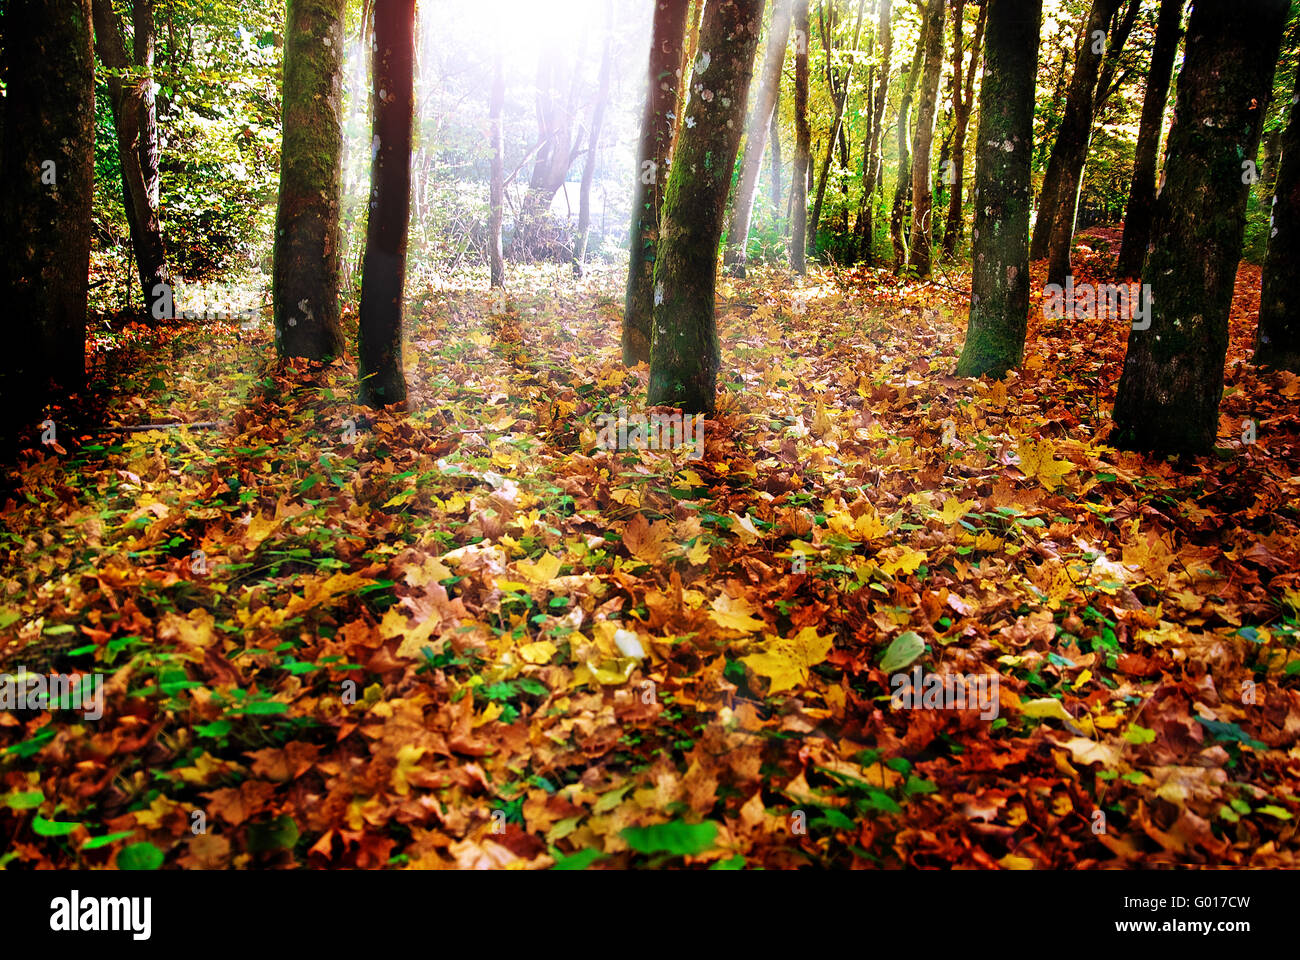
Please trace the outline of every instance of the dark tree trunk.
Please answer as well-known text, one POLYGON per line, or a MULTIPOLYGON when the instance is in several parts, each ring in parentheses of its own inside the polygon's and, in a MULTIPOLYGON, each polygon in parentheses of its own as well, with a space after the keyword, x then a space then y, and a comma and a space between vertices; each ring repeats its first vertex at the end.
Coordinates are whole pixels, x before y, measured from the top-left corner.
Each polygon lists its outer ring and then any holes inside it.
POLYGON ((406 402, 407 393, 403 361, 403 309, 410 194, 410 169, 413 117, 414 24, 415 0, 375 0, 375 14, 372 82, 374 93, 372 109, 374 150, 359 320, 360 368, 363 401, 374 407, 406 402))
POLYGON ((1068 90, 1065 110, 1053 144, 1044 181, 1030 247, 1030 258, 1036 260, 1047 256, 1055 218, 1065 198, 1073 194, 1067 182, 1067 173, 1085 155, 1091 131, 1093 99, 1097 79, 1104 53, 1104 47, 1099 49, 1093 37, 1096 31, 1107 32, 1109 23, 1121 0, 1093 0, 1088 21, 1084 24, 1079 43, 1079 50, 1068 90))
POLYGON ((793 24, 795 48, 795 97, 794 114, 796 145, 791 190, 791 235, 789 251, 789 267, 798 274, 806 273, 806 243, 808 219, 807 202, 808 182, 811 172, 810 128, 808 114, 809 65, 808 61, 809 27, 808 0, 794 0, 793 24))
POLYGON ((953 258, 964 229, 963 205, 965 154, 965 141, 974 100, 974 80, 981 55, 988 7, 986 3, 980 6, 972 44, 969 68, 965 71, 963 88, 962 25, 964 0, 958 0, 954 29, 954 65, 952 89, 955 123, 951 161, 952 180, 949 207, 942 246, 944 258, 953 258))
POLYGON ((875 194, 880 183, 883 119, 888 92, 890 64, 892 52, 892 33, 890 20, 892 8, 892 0, 882 0, 878 11, 877 34, 877 46, 880 52, 878 79, 871 100, 870 126, 864 152, 864 173, 863 194, 858 223, 855 232, 859 238, 858 258, 871 264, 874 227, 875 194))
POLYGON ((648 81, 634 183, 629 268, 622 335, 623 360, 630 366, 650 359, 650 324, 653 306, 653 275, 659 232, 659 219, 671 154, 679 90, 685 87, 680 69, 688 9, 688 0, 658 0, 655 9, 648 70, 648 81))
POLYGON ((341 179, 343 34, 344 0, 288 0, 284 57, 282 146, 272 285, 275 338, 279 356, 330 359, 345 352, 339 316, 339 212, 341 179))
POLYGON ((732 206, 732 214, 728 226, 724 262, 735 275, 743 277, 746 271, 746 249, 756 189, 769 126, 774 115, 791 21, 791 0, 776 0, 770 23, 764 63, 757 95, 749 122, 742 159, 741 174, 732 206))
POLYGON ((584 271, 590 221, 590 196, 598 155, 599 140, 609 95, 611 63, 613 52, 612 29, 612 5, 607 12, 607 35, 600 68, 597 93, 592 112, 587 155, 580 186, 579 215, 573 260, 574 275, 581 277, 584 271))
POLYGON ((505 271, 502 238, 504 207, 504 158, 503 115, 505 87, 504 78, 504 59, 499 38, 494 55, 494 72, 489 105, 489 132, 491 149, 489 247, 490 287, 496 288, 505 286, 505 271))
POLYGON ((0 430, 6 451, 47 399, 83 386, 85 375, 86 314, 93 185, 94 68, 90 0, 8 0, 0 24, 4 37, 4 138, 0 166, 0 208, 5 230, 5 252, 0 269, 0 292, 10 333, 6 359, 0 366, 0 393, 8 409, 0 430))
MULTIPOLYGON (((152 80, 133 67, 143 67, 128 60, 118 17, 112 10, 111 0, 92 0, 96 49, 102 62, 113 74, 106 78, 114 119, 127 218, 146 310, 155 302, 155 289, 162 285, 170 290, 173 281, 166 259, 159 208, 155 198, 157 191, 157 159, 156 122, 152 128, 155 139, 152 145, 142 142, 148 139, 150 110, 146 106, 146 90, 151 89, 152 80), (153 156, 152 180, 140 160, 153 156)), ((139 47, 152 52, 152 39, 139 47)), ((146 22, 152 24, 151 15, 146 22)))
POLYGON ((716 273, 725 204, 736 159, 765 0, 707 0, 701 30, 700 49, 710 53, 709 61, 698 60, 692 75, 688 119, 694 121, 683 130, 670 176, 662 216, 662 238, 654 271, 655 299, 648 398, 651 405, 675 405, 689 412, 713 411, 720 354, 714 315, 716 273))
POLYGON ((1132 331, 1115 401, 1113 442, 1122 448, 1167 453, 1209 453, 1216 437, 1228 336, 1228 318, 1241 248, 1249 186, 1242 179, 1242 159, 1255 158, 1289 5, 1288 0, 1257 0, 1246 17, 1235 0, 1196 0, 1189 22, 1184 63, 1178 81, 1174 123, 1170 133, 1163 190, 1159 194, 1143 276, 1151 291, 1147 329, 1132 331))
POLYGON ((1267 252, 1262 273, 1261 301, 1254 358, 1256 363, 1300 372, 1300 68, 1296 69, 1295 86, 1288 123, 1281 137, 1281 157, 1276 179, 1267 252))
POLYGON ((907 246, 904 236, 904 224, 907 220, 912 184, 911 168, 912 164, 911 149, 910 114, 914 91, 920 73, 925 47, 924 30, 917 45, 902 93, 897 123, 898 159, 898 171, 891 213, 890 232, 894 255, 894 270, 899 273, 906 262, 907 246))
POLYGON ((1156 33, 1146 87, 1135 150, 1134 171, 1124 221, 1124 229, 1116 269, 1119 276, 1134 277, 1140 274, 1150 238, 1151 221, 1155 205, 1158 151, 1173 65, 1181 33, 1181 21, 1185 0, 1161 0, 1156 33))
POLYGON ((1029 305, 1028 234, 1031 199, 1030 174, 1033 144, 1033 113, 1042 0, 988 0, 986 47, 977 135, 974 207, 972 294, 966 342, 955 373, 960 376, 1004 375, 1023 360, 1029 305))
POLYGON ((925 58, 912 165, 912 213, 909 262, 920 278, 928 277, 931 271, 932 222, 933 201, 930 158, 934 135, 938 88, 943 65, 945 0, 930 0, 925 12, 925 58))

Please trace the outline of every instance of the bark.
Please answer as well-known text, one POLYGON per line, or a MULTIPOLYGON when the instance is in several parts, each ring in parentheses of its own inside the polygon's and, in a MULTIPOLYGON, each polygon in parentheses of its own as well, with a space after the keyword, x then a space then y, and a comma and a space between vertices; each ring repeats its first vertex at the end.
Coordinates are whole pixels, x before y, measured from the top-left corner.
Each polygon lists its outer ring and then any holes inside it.
POLYGON ((769 127, 774 116, 791 21, 791 0, 774 0, 775 4, 768 30, 768 39, 758 92, 750 118, 743 154, 740 177, 732 207, 732 214, 728 227, 724 262, 736 276, 744 277, 746 272, 746 248, 759 175, 769 127))
POLYGON ((504 156, 503 115, 505 86, 504 79, 504 58, 499 38, 494 55, 494 71, 489 106, 489 132, 492 153, 490 178, 489 261, 491 287, 505 287, 505 270, 502 241, 504 206, 504 156))
POLYGON ((650 326, 653 304, 653 275, 663 194, 662 186, 667 182, 675 125, 674 112, 677 108, 679 90, 684 88, 681 60, 688 9, 687 0, 658 0, 655 7, 648 70, 647 94, 643 113, 633 194, 629 268, 622 335, 623 362, 630 366, 650 359, 650 326))
POLYGON ((698 51, 700 27, 706 0, 692 0, 686 23, 686 34, 682 44, 677 76, 678 86, 677 98, 673 113, 673 130, 671 143, 668 155, 674 155, 682 126, 689 92, 688 80, 698 51))
POLYGON ((912 183, 911 170, 912 162, 911 153, 910 112, 915 89, 920 72, 925 48, 924 33, 919 39, 903 89, 897 122, 898 160, 898 172, 891 214, 890 231, 894 254, 894 271, 899 272, 905 263, 907 247, 903 233, 910 200, 912 183))
POLYGON ((930 157, 933 143, 938 90, 943 64, 943 36, 945 0, 929 0, 925 15, 925 62, 917 120, 912 169, 912 214, 909 261, 919 277, 928 277, 931 271, 932 221, 933 202, 930 157))
POLYGON ((662 240, 654 273, 655 299, 648 399, 651 405, 675 405, 690 413, 713 411, 720 354, 714 314, 716 272, 724 209, 737 154, 765 0, 708 0, 701 29, 699 57, 692 75, 688 117, 692 122, 683 130, 669 180, 662 216, 662 240))
POLYGON ((1151 293, 1147 328, 1131 332, 1115 403, 1113 443, 1123 448, 1166 453, 1208 453, 1215 443, 1228 338, 1228 318, 1242 242, 1249 185, 1243 181, 1242 159, 1255 158, 1289 5, 1288 0, 1257 0, 1246 17, 1234 0, 1196 0, 1189 22, 1184 63, 1179 76, 1174 120, 1169 139, 1164 185, 1159 195, 1143 275, 1151 293))
MULTIPOLYGON (((826 51, 828 81, 835 106, 835 112, 815 198, 810 230, 807 240, 809 254, 815 250, 816 235, 819 228, 829 170, 836 143, 843 135, 843 120, 855 62, 851 58, 841 82, 836 81, 831 61, 832 50, 828 30, 823 26, 823 43, 826 51)), ((851 49, 856 52, 859 40, 865 4, 865 0, 859 0, 851 49)), ((843 159, 847 166, 847 155, 843 159)), ((843 153, 848 154, 846 145, 843 153)))
POLYGON ((574 276, 582 277, 586 254, 590 221, 590 196, 598 155, 599 140, 609 96, 611 63, 613 51, 612 31, 612 6, 607 14, 607 35, 601 62, 596 99, 593 106, 586 161, 584 165, 580 188, 579 213, 573 262, 574 276))
POLYGON ((1120 276, 1139 276, 1150 239, 1151 222, 1155 204, 1158 151, 1174 61, 1181 34, 1181 21, 1185 0, 1161 0, 1155 38, 1147 80, 1135 151, 1134 170, 1124 221, 1124 229, 1116 270, 1120 276))
POLYGON ((8 0, 0 20, 4 38, 4 138, 0 164, 0 208, 5 230, 5 253, 0 271, 0 289, 11 334, 0 372, 0 395, 6 400, 7 414, 0 428, 7 449, 45 400, 82 387, 85 375, 86 313, 93 189, 94 87, 90 0, 8 0))
POLYGON ((411 177, 410 172, 413 118, 414 22, 415 0, 375 0, 373 63, 373 155, 366 244, 359 315, 360 370, 363 402, 375 407, 406 402, 407 390, 404 376, 402 327, 411 177))
POLYGON ((272 282, 273 310, 276 346, 280 357, 292 356, 323 360, 344 354, 344 340, 340 325, 338 292, 340 239, 339 218, 341 184, 343 35, 345 0, 287 0, 284 55, 282 145, 272 282))
POLYGON ((874 195, 880 182, 883 118, 888 93, 890 64, 892 52, 891 0, 882 0, 878 11, 877 46, 879 51, 878 76, 871 102, 870 125, 864 151, 864 174, 863 195, 858 222, 854 232, 859 236, 859 258, 869 264, 872 260, 872 247, 874 236, 874 195))
POLYGON ((1300 372, 1300 221, 1300 69, 1298 67, 1288 123, 1281 137, 1281 157, 1275 183, 1268 246, 1262 273, 1261 299, 1254 357, 1256 363, 1300 372))
POLYGON ((777 217, 779 218, 781 200, 783 195, 782 176, 782 154, 780 138, 780 87, 779 78, 775 95, 773 109, 771 114, 769 135, 771 159, 770 198, 777 217))
POLYGON ((952 179, 948 213, 942 246, 944 258, 953 258, 964 230, 963 204, 964 195, 965 141, 974 101, 974 80, 981 55, 988 8, 986 4, 980 6, 972 43, 969 69, 964 72, 964 89, 963 82, 962 29, 964 0, 958 0, 954 28, 954 52, 952 92, 955 124, 951 160, 952 179))
MULTIPOLYGON (((106 78, 114 120, 126 211, 146 311, 153 302, 155 288, 160 285, 172 286, 172 275, 167 263, 159 207, 155 200, 157 155, 156 122, 152 128, 155 142, 147 144, 149 130, 145 91, 151 88, 151 78, 127 57, 119 17, 112 11, 111 0, 93 0, 92 8, 95 30, 95 46, 101 60, 110 73, 106 78), (153 185, 140 158, 154 156, 153 185)), ((153 49, 151 41, 140 49, 153 49)))
POLYGON ((808 114, 808 95, 809 73, 808 57, 809 29, 808 0, 794 0, 793 19, 795 50, 795 118, 796 148, 792 178, 790 204, 791 237, 789 251, 789 266, 795 273, 802 274, 806 272, 806 242, 808 218, 807 204, 808 180, 811 173, 810 128, 808 114))
POLYGON ((972 260, 972 293, 966 341, 955 374, 959 376, 1002 375, 1022 363, 1029 307, 1028 230, 1032 195, 1030 177, 1033 143, 1033 115, 1042 0, 988 0, 985 64, 981 84, 980 118, 977 133, 972 260))
MULTIPOLYGON (((1072 123, 1059 132, 1053 151, 1053 159, 1059 150, 1062 155, 1061 172, 1048 237, 1048 263, 1047 282, 1064 285, 1070 272, 1070 254, 1088 149, 1094 120, 1111 91, 1119 56, 1133 23, 1138 7, 1138 0, 1131 0, 1127 12, 1106 39, 1098 77, 1088 97, 1086 113, 1080 123, 1072 123)), ((1095 33, 1089 32, 1090 40, 1085 49, 1091 52, 1096 46, 1095 33)), ((1115 18, 1113 12, 1107 20, 1115 18)), ((1072 84, 1071 95, 1076 91, 1072 84)))

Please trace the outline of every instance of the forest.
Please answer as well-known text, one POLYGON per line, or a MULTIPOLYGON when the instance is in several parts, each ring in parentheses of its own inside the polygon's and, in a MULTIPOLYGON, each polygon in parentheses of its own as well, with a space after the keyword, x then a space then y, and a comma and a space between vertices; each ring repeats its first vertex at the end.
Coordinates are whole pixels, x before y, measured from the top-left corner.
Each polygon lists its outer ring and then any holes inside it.
POLYGON ((0 0, 0 298, 11 337, 0 372, 0 870, 802 869, 1076 870, 1300 865, 1300 4, 1285 0, 202 0, 0 0))

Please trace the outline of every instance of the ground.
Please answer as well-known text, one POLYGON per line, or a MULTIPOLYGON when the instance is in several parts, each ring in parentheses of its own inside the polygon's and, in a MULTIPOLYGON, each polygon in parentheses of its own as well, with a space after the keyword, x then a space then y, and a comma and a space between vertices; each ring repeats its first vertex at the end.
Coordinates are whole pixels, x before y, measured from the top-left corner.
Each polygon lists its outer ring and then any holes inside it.
MULTIPOLYGON (((1248 365, 1260 275, 1247 265, 1238 278, 1218 455, 1196 462, 1149 459, 1104 445, 1127 324, 1105 319, 1032 320, 1025 368, 1002 384, 952 378, 963 335, 968 277, 940 272, 933 286, 899 283, 883 272, 754 272, 719 291, 723 369, 718 413, 704 424, 704 452, 598 449, 597 415, 642 410, 647 369, 624 370, 618 357, 622 275, 611 267, 576 282, 566 266, 516 272, 506 308, 468 281, 419 290, 409 334, 410 414, 356 407, 355 365, 275 367, 268 331, 209 324, 116 336, 97 361, 114 386, 99 404, 56 413, 57 440, 35 452, 2 516, 6 592, 0 599, 0 669, 106 675, 103 718, 37 708, 0 714, 0 829, 9 866, 607 867, 1085 867, 1175 864, 1296 865, 1300 780, 1298 378, 1248 365), (905 709, 890 678, 916 670, 997 684, 990 709, 905 709), (216 427, 116 433, 110 425, 217 421, 216 427)), ((1114 254, 1097 233, 1075 274, 1079 283, 1114 254)))

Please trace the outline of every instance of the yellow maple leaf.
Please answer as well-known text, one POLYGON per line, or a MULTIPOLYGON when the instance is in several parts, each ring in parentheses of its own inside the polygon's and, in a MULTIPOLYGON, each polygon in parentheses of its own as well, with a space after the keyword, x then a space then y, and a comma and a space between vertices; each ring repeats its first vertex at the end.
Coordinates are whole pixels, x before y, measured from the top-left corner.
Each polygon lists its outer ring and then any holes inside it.
POLYGON ((754 632, 762 629, 767 625, 760 619, 756 619, 752 616, 758 611, 744 598, 734 598, 724 593, 713 599, 709 616, 713 621, 724 628, 744 632, 754 632))
POLYGON ((888 548, 880 553, 880 557, 887 562, 881 563, 881 570, 887 575, 893 576, 898 573, 910 574, 915 572, 928 557, 923 551, 915 550, 909 547, 901 548, 888 548), (887 555, 897 555, 887 559, 887 555))
POLYGON ((741 658, 755 673, 770 680, 769 694, 773 694, 800 686, 807 682, 811 667, 824 661, 830 654, 833 644, 833 636, 820 636, 813 627, 804 627, 794 638, 781 638, 768 635, 768 643, 762 652, 741 658))
POLYGON ((518 572, 529 580, 539 584, 547 584, 556 578, 562 566, 562 561, 554 555, 548 553, 543 555, 535 562, 521 560, 515 565, 518 572))
POLYGON ((951 497, 945 500, 940 518, 944 524, 950 526, 963 519, 975 504, 975 500, 960 501, 951 497))
POLYGON ((1063 477, 1076 468, 1071 462, 1055 460, 1055 449, 1050 440, 1034 441, 1022 437, 1017 449, 1020 460, 1020 470, 1028 478, 1037 478, 1048 490, 1054 490, 1063 485, 1063 477))
POLYGON ((548 663, 557 651, 557 647, 551 641, 544 640, 521 645, 518 649, 520 656, 528 663, 538 665, 548 663))

